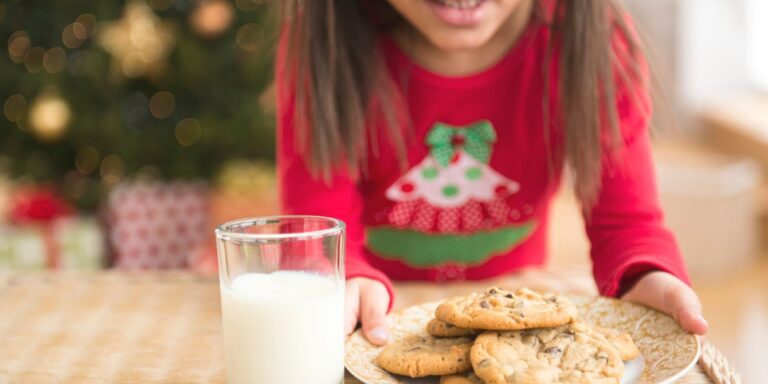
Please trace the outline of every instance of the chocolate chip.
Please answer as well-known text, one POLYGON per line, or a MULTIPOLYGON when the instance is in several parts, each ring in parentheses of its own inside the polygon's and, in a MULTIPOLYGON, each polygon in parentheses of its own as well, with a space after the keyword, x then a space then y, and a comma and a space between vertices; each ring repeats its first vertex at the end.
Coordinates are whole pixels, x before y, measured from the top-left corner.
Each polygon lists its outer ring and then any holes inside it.
POLYGON ((488 292, 490 294, 495 294, 499 292, 495 289, 495 288, 491 288, 488 292))
POLYGON ((522 341, 526 344, 533 346, 537 346, 539 341, 537 337, 533 335, 529 334, 528 335, 524 335, 522 338, 522 341))
POLYGON ((491 364, 490 363, 489 359, 484 359, 480 361, 478 365, 483 368, 487 367, 491 364))
POLYGON ((562 350, 558 347, 552 347, 545 349, 544 352, 549 354, 558 355, 562 354, 562 350))
POLYGON ((484 300, 480 302, 480 306, 483 308, 487 309, 491 307, 490 306, 488 302, 484 300))
POLYGON ((509 293, 505 295, 506 298, 513 299, 514 297, 515 296, 511 293, 509 293))
POLYGON ((554 303, 558 301, 557 297, 556 296, 552 296, 547 299, 548 302, 550 302, 554 303))

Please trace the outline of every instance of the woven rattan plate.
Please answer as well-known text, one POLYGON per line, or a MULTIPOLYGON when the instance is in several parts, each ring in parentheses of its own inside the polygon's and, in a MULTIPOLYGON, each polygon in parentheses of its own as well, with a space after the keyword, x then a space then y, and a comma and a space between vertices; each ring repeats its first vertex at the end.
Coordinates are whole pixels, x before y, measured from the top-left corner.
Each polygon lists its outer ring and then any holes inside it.
MULTIPOLYGON (((672 318, 659 312, 640 305, 614 299, 578 296, 570 296, 579 309, 580 315, 585 322, 599 326, 615 328, 630 333, 641 351, 642 357, 628 363, 622 384, 653 384, 670 383, 680 378, 694 366, 700 355, 701 349, 698 338, 682 330, 672 318)), ((437 378, 416 380, 393 376, 379 368, 374 362, 381 349, 374 346, 366 341, 359 330, 349 337, 346 343, 346 366, 351 373, 364 383, 373 384, 437 383, 437 378)), ((397 340, 416 333, 422 333, 426 323, 433 317, 434 310, 438 303, 428 303, 407 308, 392 315, 388 319, 393 339, 397 340)))

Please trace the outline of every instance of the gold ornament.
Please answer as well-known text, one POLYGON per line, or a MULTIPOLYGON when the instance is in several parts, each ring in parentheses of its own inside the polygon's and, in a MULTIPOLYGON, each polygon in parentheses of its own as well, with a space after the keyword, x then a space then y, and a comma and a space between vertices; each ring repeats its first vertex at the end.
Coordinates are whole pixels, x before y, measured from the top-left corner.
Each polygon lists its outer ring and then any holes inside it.
POLYGON ((233 6, 228 0, 203 0, 190 15, 190 23, 197 34, 206 38, 212 38, 217 36, 224 32, 231 24, 234 14, 233 6))
POLYGON ((57 89, 53 88, 46 88, 33 101, 29 111, 29 124, 34 134, 43 140, 49 141, 57 139, 63 135, 71 118, 71 111, 69 105, 61 97, 57 89))
POLYGON ((124 13, 120 20, 113 22, 105 22, 100 25, 99 42, 113 57, 113 66, 128 77, 135 78, 143 76, 151 72, 155 72, 161 67, 174 44, 174 37, 170 26, 159 18, 145 2, 135 1, 126 5, 124 13))

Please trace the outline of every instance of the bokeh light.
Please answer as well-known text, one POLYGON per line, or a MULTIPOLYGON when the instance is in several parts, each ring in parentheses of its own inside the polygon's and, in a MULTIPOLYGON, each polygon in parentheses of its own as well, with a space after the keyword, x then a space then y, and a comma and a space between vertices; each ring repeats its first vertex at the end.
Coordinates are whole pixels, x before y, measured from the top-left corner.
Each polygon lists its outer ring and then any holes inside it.
POLYGON ((19 94, 15 94, 7 98, 4 104, 3 110, 6 118, 12 122, 17 122, 23 119, 27 111, 28 103, 26 99, 23 95, 19 94))
POLYGON ((236 38, 237 45, 241 48, 250 52, 257 52, 261 46, 264 38, 264 31, 262 27, 254 23, 248 23, 239 28, 236 38))
POLYGON ((234 11, 231 3, 225 0, 204 0, 197 7, 190 15, 190 23, 195 31, 201 36, 209 38, 217 36, 224 32, 230 25, 233 19, 234 11))
POLYGON ((38 73, 42 71, 43 67, 43 57, 47 51, 41 47, 32 47, 27 53, 24 59, 25 66, 30 73, 38 73))
POLYGON ((173 95, 169 92, 165 91, 161 91, 154 94, 151 98, 149 104, 149 108, 151 113, 155 118, 162 119, 169 117, 173 113, 175 106, 175 100, 173 95))
POLYGON ((197 142, 200 138, 202 134, 202 128, 200 124, 195 119, 191 118, 187 118, 180 121, 176 126, 175 131, 175 135, 178 142, 180 144, 183 146, 190 146, 197 142))
POLYGON ((116 155, 109 155, 104 158, 101 162, 100 169, 100 174, 103 181, 107 183, 112 184, 117 182, 121 180, 124 174, 125 170, 123 159, 116 155))
POLYGON ((100 163, 100 156, 98 150, 90 146, 82 148, 77 151, 75 161, 75 165, 78 171, 84 175, 88 175, 94 172, 99 167, 100 163))
POLYGON ((24 31, 17 31, 10 36, 8 40, 8 52, 10 57, 13 62, 18 63, 23 62, 26 55, 31 45, 31 41, 29 35, 24 31))
POLYGON ((62 136, 71 118, 71 112, 69 106, 60 96, 54 88, 49 88, 44 90, 36 97, 31 106, 29 112, 29 120, 30 126, 35 134, 40 138, 44 140, 53 140, 62 136))
POLYGON ((87 31, 84 26, 80 23, 73 23, 66 26, 62 32, 62 41, 64 45, 68 48, 73 49, 77 48, 81 46, 85 40, 85 36, 87 36, 87 31), (78 37, 83 35, 83 38, 78 37))
POLYGON ((76 20, 76 23, 81 24, 85 29, 86 33, 85 38, 91 38, 96 35, 98 25, 96 17, 93 14, 88 13, 80 15, 76 20))
POLYGON ((150 0, 149 2, 152 8, 159 11, 163 11, 168 9, 169 8, 174 4, 175 0, 150 0))
POLYGON ((43 66, 47 72, 52 73, 57 73, 61 71, 66 67, 67 61, 66 52, 61 47, 55 47, 48 50, 43 57, 43 66))

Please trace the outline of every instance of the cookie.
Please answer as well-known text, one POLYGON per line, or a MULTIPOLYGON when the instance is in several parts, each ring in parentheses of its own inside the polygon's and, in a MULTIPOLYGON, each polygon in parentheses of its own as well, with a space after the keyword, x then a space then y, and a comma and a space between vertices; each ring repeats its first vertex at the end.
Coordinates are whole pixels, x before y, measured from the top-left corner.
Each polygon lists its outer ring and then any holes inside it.
POLYGON ((484 384, 484 381, 472 372, 467 372, 459 375, 441 376, 439 384, 484 384))
POLYGON ((623 374, 623 364, 617 351, 604 338, 581 323, 571 323, 560 327, 501 332, 493 331, 485 332, 478 337, 471 350, 471 360, 475 373, 488 384, 558 383, 586 383, 618 384, 623 374))
POLYGON ((454 298, 443 303, 437 307, 435 314, 437 319, 461 328, 492 330, 516 330, 545 327, 554 327, 569 323, 577 318, 578 313, 576 307, 568 300, 563 297, 555 295, 542 295, 525 288, 513 292, 494 287, 480 293, 473 293, 467 296, 454 298))
POLYGON ((470 370, 471 366, 469 355, 473 339, 468 337, 448 338, 437 338, 424 334, 422 335, 412 335, 398 341, 387 344, 377 358, 376 362, 383 369, 391 373, 412 377, 436 376, 457 374, 470 370))
POLYGON ((613 347, 617 349, 622 360, 627 361, 636 358, 640 353, 631 336, 629 333, 619 331, 615 329, 599 327, 592 327, 596 332, 604 337, 613 347))
POLYGON ((479 334, 481 331, 473 329, 461 328, 445 322, 435 319, 433 319, 428 322, 426 329, 427 333, 433 336, 438 337, 450 337, 473 336, 479 334))

